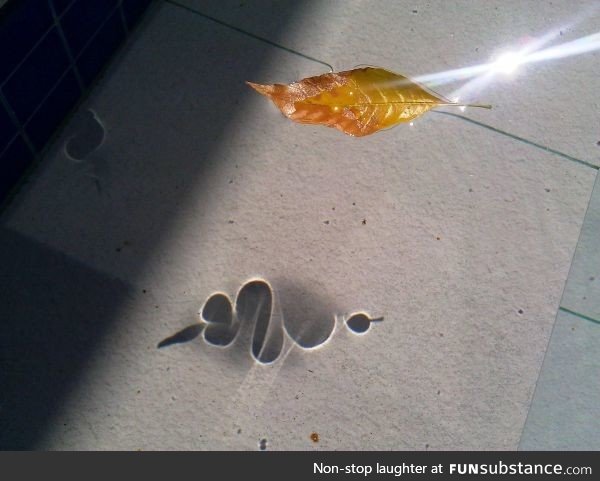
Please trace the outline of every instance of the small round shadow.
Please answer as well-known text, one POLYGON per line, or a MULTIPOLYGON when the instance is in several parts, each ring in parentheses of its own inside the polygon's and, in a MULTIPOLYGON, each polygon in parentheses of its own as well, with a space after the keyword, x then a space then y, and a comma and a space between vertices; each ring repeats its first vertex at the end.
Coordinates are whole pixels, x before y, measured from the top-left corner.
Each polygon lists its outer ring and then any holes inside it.
POLYGON ((362 313, 354 314, 346 320, 346 325, 353 333, 358 334, 362 334, 366 333, 369 329, 371 325, 371 320, 366 314, 362 313))
POLYGON ((346 326, 355 334, 364 334, 370 329, 373 322, 379 322, 383 321, 383 317, 379 317, 375 319, 372 318, 363 312, 359 312, 351 315, 346 321, 346 326))

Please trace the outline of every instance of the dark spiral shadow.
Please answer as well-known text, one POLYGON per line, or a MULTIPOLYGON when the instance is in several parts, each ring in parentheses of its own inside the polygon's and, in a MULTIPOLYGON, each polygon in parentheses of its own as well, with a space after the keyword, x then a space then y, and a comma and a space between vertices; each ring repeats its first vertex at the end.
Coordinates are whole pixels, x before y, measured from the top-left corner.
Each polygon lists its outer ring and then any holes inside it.
MULTIPOLYGON (((238 292, 234 304, 226 294, 217 292, 208 297, 200 312, 201 322, 187 327, 160 342, 158 348, 190 341, 202 334, 205 341, 210 345, 225 348, 230 348, 233 355, 246 357, 250 346, 249 353, 258 363, 267 364, 275 362, 282 354, 286 334, 294 344, 306 350, 315 348, 325 343, 333 335, 336 325, 336 315, 340 310, 334 301, 323 294, 326 290, 318 283, 302 283, 286 279, 278 279, 276 291, 264 279, 254 279, 245 283, 238 292)), ((367 314, 359 312, 351 315, 344 321, 348 329, 355 334, 365 334, 370 328, 372 323, 384 320, 370 318, 367 314)))

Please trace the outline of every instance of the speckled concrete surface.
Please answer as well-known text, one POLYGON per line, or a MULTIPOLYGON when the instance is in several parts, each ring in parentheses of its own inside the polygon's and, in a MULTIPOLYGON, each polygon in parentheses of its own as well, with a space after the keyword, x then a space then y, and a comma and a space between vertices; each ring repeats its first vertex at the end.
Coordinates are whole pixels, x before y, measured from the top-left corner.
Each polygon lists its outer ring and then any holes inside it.
MULTIPOLYGON (((285 82, 322 72, 324 66, 248 36, 171 3, 159 3, 136 34, 3 217, 4 236, 29 239, 35 252, 48 250, 80 278, 86 269, 101 287, 86 291, 95 325, 95 342, 85 344, 76 377, 28 443, 51 449, 257 449, 264 438, 268 449, 516 449, 523 431, 597 170, 458 118, 431 113, 413 124, 357 140, 327 128, 297 125, 282 118, 269 103, 244 85, 244 80, 285 82), (257 277, 269 280, 275 295, 273 315, 288 327, 332 334, 325 343, 307 351, 287 338, 280 358, 270 366, 253 361, 248 342, 222 349, 197 339, 157 349, 157 343, 197 321, 203 302, 216 291, 234 298, 244 282, 257 277), (105 132, 103 144, 77 161, 65 154, 65 143, 82 136, 78 126, 88 108, 105 132), (385 319, 359 337, 343 326, 343 320, 358 310, 385 319), (313 312, 317 321, 305 327, 302 314, 313 312)), ((526 35, 539 35, 581 14, 563 3, 536 8, 545 15, 528 15, 532 2, 498 2, 498 6, 458 7, 447 13, 436 3, 366 2, 214 3, 185 1, 188 6, 342 69, 365 63, 384 66, 412 76, 479 63, 526 35)), ((598 52, 527 67, 519 76, 491 83, 476 99, 494 104, 492 111, 458 113, 598 166, 598 52), (573 110, 573 91, 582 92, 588 100, 573 110)), ((593 32, 594 17, 589 15, 562 34, 570 40, 593 32)), ((52 276, 19 290, 48 290, 52 276)), ((63 291, 43 304, 62 306, 63 291)), ((443 95, 454 91, 455 85, 437 88, 443 95)), ((59 306, 49 317, 62 317, 59 306)), ((594 3, 581 2, 581 12, 594 3)))

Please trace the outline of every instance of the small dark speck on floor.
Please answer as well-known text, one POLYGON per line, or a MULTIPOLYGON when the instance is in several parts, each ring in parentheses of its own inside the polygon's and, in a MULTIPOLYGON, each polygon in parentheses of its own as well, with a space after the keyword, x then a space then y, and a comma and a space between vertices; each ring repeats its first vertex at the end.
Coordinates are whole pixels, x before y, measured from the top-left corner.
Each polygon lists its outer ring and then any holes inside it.
POLYGON ((324 224, 329 225, 330 221, 329 220, 325 220, 324 223, 324 224))
POLYGON ((600 146, 600 140, 598 141, 597 141, 596 145, 599 146, 600 146))
POLYGON ((143 288, 142 293, 146 294, 144 293, 147 293, 147 291, 148 290, 144 289, 143 288))
POLYGON ((574 331, 575 331, 575 327, 572 327, 571 330, 574 331))
POLYGON ((595 279, 594 275, 593 277, 592 275, 589 279, 590 281, 594 281, 595 279))
POLYGON ((547 192, 550 192, 552 190, 549 188, 545 188, 546 193, 547 192))
POLYGON ((439 240, 437 241, 441 240, 441 237, 440 236, 436 236, 436 240, 439 240))
POLYGON ((418 10, 412 10, 413 15, 414 14, 417 14, 418 12, 418 10))
POLYGON ((440 395, 441 394, 441 390, 438 390, 437 393, 437 395, 440 395))
POLYGON ((473 192, 473 189, 471 188, 469 188, 469 192, 473 192))
POLYGON ((267 447, 267 440, 263 438, 263 439, 260 440, 259 445, 260 450, 265 451, 267 447))
POLYGON ((238 435, 242 433, 242 429, 240 427, 237 431, 237 433, 238 435))
POLYGON ((309 369, 308 368, 308 372, 312 373, 315 371, 313 371, 309 369))
POLYGON ((318 443, 319 441, 319 434, 315 432, 313 432, 310 436, 311 440, 315 443, 318 443))
POLYGON ((517 312, 519 313, 517 314, 523 314, 524 311, 521 309, 520 308, 517 312))
POLYGON ((444 337, 444 334, 443 333, 439 333, 440 338, 441 337, 444 337))
POLYGON ((232 184, 233 182, 234 181, 230 179, 229 182, 229 184, 232 184))
POLYGON ((366 219, 363 219, 362 221, 362 225, 366 225, 367 222, 366 219))
POLYGON ((228 223, 230 224, 234 224, 234 220, 229 220, 228 223))

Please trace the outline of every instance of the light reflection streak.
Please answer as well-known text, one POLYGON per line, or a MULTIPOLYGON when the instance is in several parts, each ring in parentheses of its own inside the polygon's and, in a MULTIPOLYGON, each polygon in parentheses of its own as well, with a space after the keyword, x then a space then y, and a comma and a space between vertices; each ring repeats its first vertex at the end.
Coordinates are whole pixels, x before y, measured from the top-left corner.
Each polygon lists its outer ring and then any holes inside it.
POLYGON ((455 102, 459 99, 466 103, 474 93, 478 93, 498 75, 510 75, 516 72, 523 65, 550 60, 560 59, 592 52, 600 50, 600 32, 585 36, 559 45, 542 48, 553 40, 559 37, 568 26, 564 26, 530 42, 523 47, 514 51, 505 51, 487 63, 440 72, 418 76, 414 80, 429 87, 433 87, 463 80, 470 80, 449 95, 455 102))

